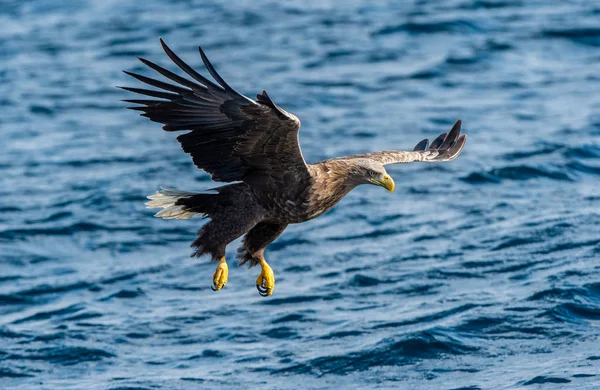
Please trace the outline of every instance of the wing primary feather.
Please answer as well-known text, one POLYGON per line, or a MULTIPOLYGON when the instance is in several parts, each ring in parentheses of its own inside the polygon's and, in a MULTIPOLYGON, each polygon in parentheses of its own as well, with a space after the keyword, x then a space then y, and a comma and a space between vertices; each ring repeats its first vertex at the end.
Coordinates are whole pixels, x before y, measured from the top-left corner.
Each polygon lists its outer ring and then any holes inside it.
POLYGON ((460 132, 461 128, 461 121, 460 119, 456 121, 456 122, 442 144, 441 144, 439 148, 442 149, 446 149, 451 147, 452 145, 456 140, 460 132))
POLYGON ((201 47, 199 45, 198 49, 204 64, 213 78, 229 93, 233 95, 248 101, 254 103, 251 99, 239 93, 230 87, 216 71, 208 59, 201 47))
POLYGON ((424 151, 427 149, 429 141, 428 139, 424 139, 418 143, 414 148, 413 151, 424 151))
POLYGON ((118 88, 126 90, 132 92, 149 96, 153 97, 166 99, 171 100, 179 99, 181 97, 177 94, 169 93, 139 88, 127 87, 118 86, 118 88))
POLYGON ((457 157, 461 152, 466 142, 467 136, 468 135, 464 134, 460 136, 459 136, 457 140, 450 150, 450 158, 451 160, 457 157))
POLYGON ((276 110, 279 114, 285 116, 283 117, 288 117, 288 113, 273 102, 265 90, 264 91, 263 89, 262 94, 257 94, 257 101, 270 107, 276 110))
POLYGON ((164 41, 160 37, 160 42, 164 51, 175 64, 181 69, 194 79, 208 87, 221 92, 226 92, 223 88, 213 83, 209 80, 197 72, 188 65, 182 60, 166 45, 164 41))
POLYGON ((449 133, 442 133, 431 143, 429 149, 438 149, 448 134, 449 133))
POLYGON ((204 85, 195 83, 172 72, 150 61, 140 57, 137 58, 146 65, 164 76, 178 83, 194 90, 198 90, 207 91, 207 87, 204 85))
POLYGON ((155 100, 134 99, 133 99, 125 99, 120 101, 124 102, 138 104, 146 105, 148 106, 152 106, 156 104, 157 103, 163 103, 163 102, 155 100))
POLYGON ((135 78, 140 81, 153 86, 159 88, 169 91, 174 92, 181 94, 189 92, 191 93, 193 91, 171 84, 167 83, 157 80, 141 75, 127 71, 123 71, 124 73, 135 78))

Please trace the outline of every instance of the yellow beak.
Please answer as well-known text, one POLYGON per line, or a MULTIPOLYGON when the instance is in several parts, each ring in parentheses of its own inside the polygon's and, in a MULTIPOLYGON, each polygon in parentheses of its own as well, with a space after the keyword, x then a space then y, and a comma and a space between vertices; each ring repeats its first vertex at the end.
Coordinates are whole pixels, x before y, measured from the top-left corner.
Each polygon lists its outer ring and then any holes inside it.
POLYGON ((372 181, 376 184, 381 186, 388 190, 388 191, 393 192, 395 187, 395 184, 392 178, 387 174, 385 174, 382 181, 377 180, 373 179, 372 181))

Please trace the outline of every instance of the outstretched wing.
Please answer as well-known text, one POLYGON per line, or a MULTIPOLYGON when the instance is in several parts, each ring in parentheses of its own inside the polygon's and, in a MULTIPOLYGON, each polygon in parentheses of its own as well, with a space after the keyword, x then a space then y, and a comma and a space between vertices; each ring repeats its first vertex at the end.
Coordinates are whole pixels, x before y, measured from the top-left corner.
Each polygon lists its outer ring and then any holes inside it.
POLYGON ((140 58, 141 62, 176 84, 168 83, 130 72, 124 72, 160 90, 120 87, 126 90, 151 97, 156 99, 124 101, 141 105, 127 108, 140 111, 151 120, 162 124, 165 131, 191 130, 177 137, 185 152, 191 155, 194 163, 197 167, 211 174, 213 180, 222 182, 243 181, 257 185, 264 184, 275 185, 286 176, 293 174, 297 177, 309 174, 298 143, 299 120, 276 105, 264 91, 257 96, 257 102, 240 94, 227 85, 215 70, 200 47, 199 51, 205 66, 218 85, 201 75, 180 59, 161 39, 161 45, 170 59, 194 81, 180 76, 150 61, 140 58))
POLYGON ((453 160, 460 154, 465 144, 467 135, 460 135, 461 125, 461 120, 458 120, 454 125, 449 133, 441 133, 429 146, 429 140, 425 139, 419 142, 412 151, 395 151, 395 150, 376 152, 351 156, 354 158, 368 158, 378 162, 384 165, 400 163, 421 162, 440 162, 453 160))

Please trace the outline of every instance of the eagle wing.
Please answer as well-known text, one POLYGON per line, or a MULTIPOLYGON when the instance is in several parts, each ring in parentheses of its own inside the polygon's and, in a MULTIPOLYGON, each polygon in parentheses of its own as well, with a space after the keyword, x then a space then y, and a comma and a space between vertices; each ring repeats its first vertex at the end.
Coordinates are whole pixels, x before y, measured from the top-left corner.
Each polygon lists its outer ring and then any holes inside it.
POLYGON ((461 120, 458 120, 454 125, 449 133, 441 133, 429 146, 429 140, 425 139, 421 141, 414 147, 413 151, 404 151, 392 150, 368 153, 351 156, 354 158, 368 158, 378 162, 384 165, 400 163, 421 162, 440 162, 453 160, 461 153, 466 141, 466 135, 460 135, 461 125, 461 120))
POLYGON ((200 47, 199 51, 205 66, 218 85, 201 75, 180 59, 161 39, 161 45, 170 59, 194 81, 180 76, 141 57, 140 61, 176 84, 169 83, 125 71, 129 75, 160 90, 120 87, 129 91, 155 98, 151 100, 126 100, 124 101, 141 105, 127 108, 140 111, 151 120, 163 124, 164 131, 190 131, 177 137, 184 151, 191 155, 195 166, 209 173, 214 181, 228 182, 243 181, 256 185, 262 184, 272 186, 291 174, 300 179, 309 172, 298 142, 300 123, 296 117, 277 106, 264 91, 257 95, 256 101, 240 94, 227 85, 215 70, 200 47))

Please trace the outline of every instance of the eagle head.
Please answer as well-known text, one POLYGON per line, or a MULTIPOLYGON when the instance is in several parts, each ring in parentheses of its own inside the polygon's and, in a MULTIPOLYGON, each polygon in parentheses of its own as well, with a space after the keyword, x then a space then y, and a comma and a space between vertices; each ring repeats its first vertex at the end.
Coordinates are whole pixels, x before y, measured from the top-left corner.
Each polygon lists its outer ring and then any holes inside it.
POLYGON ((394 181, 386 171, 383 165, 370 159, 359 159, 352 162, 354 163, 349 173, 350 178, 357 184, 371 184, 380 186, 391 192, 393 192, 395 185, 394 181))

